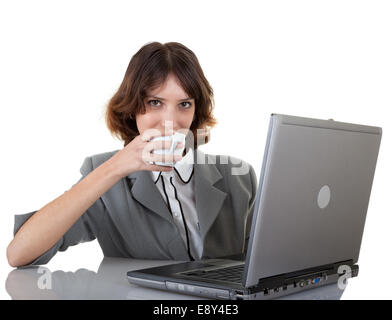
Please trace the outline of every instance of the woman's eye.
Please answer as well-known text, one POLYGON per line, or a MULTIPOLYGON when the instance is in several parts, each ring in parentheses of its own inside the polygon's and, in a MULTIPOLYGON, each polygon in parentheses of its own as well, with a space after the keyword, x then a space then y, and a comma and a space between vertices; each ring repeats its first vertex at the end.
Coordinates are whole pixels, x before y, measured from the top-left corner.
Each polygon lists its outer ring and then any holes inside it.
POLYGON ((159 106, 161 102, 158 100, 149 100, 148 103, 149 105, 154 106, 159 106))
POLYGON ((192 104, 189 102, 183 102, 180 104, 183 108, 187 108, 191 107, 192 104))

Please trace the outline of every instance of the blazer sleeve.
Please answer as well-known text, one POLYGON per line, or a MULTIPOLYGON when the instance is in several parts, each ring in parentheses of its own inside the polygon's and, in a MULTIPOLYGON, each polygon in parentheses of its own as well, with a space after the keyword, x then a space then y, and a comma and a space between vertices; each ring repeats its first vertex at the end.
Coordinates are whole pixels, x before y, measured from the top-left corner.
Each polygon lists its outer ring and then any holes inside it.
MULTIPOLYGON (((59 251, 65 251, 70 246, 76 245, 80 243, 95 240, 99 231, 100 222, 104 211, 104 205, 100 197, 68 230, 54 246, 30 263, 21 267, 26 267, 34 265, 40 265, 48 263, 55 254, 59 251)), ((25 222, 38 211, 34 211, 29 213, 14 216, 14 236, 25 222)), ((86 177, 93 169, 91 157, 87 157, 82 164, 80 171, 82 176, 77 183, 86 177)))
POLYGON ((252 223, 253 213, 255 204, 255 200, 257 192, 257 178, 254 170, 252 166, 250 164, 249 166, 249 171, 250 179, 252 187, 252 195, 249 202, 249 208, 248 215, 246 220, 245 239, 245 245, 244 252, 246 253, 248 248, 248 244, 250 236, 250 232, 252 223))

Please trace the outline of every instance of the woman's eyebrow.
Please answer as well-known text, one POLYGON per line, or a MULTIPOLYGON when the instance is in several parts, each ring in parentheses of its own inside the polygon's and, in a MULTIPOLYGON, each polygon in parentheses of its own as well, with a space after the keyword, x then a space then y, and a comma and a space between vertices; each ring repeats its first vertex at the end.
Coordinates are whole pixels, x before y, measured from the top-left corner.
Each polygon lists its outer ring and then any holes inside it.
MULTIPOLYGON (((154 96, 148 96, 148 98, 151 98, 159 100, 166 101, 166 99, 160 97, 154 96)), ((189 97, 187 98, 186 98, 178 100, 179 101, 193 100, 191 99, 194 99, 189 97)))

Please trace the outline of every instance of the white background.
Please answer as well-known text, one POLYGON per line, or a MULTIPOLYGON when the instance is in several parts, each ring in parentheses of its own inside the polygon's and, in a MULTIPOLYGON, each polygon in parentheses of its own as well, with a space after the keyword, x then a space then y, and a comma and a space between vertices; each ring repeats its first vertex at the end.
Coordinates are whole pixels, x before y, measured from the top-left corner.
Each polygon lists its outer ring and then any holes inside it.
MULTIPOLYGON (((206 153, 229 154, 250 162, 259 174, 263 155, 269 116, 273 112, 379 126, 383 127, 383 137, 370 202, 359 262, 360 276, 351 280, 343 299, 392 298, 388 269, 392 262, 391 251, 390 166, 392 162, 390 120, 392 100, 392 3, 387 1, 176 1, 0 1, 0 57, 1 155, 0 298, 9 299, 4 286, 7 275, 13 269, 7 265, 6 248, 12 237, 13 215, 37 210, 69 189, 80 177, 79 169, 86 156, 122 148, 122 143, 111 136, 105 125, 103 115, 106 104, 119 86, 131 57, 142 45, 152 41, 166 42, 179 41, 196 53, 207 78, 215 90, 215 114, 219 123, 212 131, 212 142, 200 148, 206 153)), ((94 242, 76 246, 56 255, 49 264, 51 270, 73 271, 82 267, 96 271, 103 256, 98 244, 94 242)))

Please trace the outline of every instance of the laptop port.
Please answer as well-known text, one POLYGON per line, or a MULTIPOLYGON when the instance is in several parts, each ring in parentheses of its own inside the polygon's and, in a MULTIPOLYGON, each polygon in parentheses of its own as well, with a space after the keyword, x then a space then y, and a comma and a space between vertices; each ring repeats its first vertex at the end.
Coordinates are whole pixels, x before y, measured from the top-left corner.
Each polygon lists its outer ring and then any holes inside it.
POLYGON ((269 289, 265 289, 264 291, 264 295, 269 295, 269 289))
POLYGON ((317 277, 312 280, 312 284, 316 284, 320 282, 321 278, 320 280, 320 277, 317 277))

